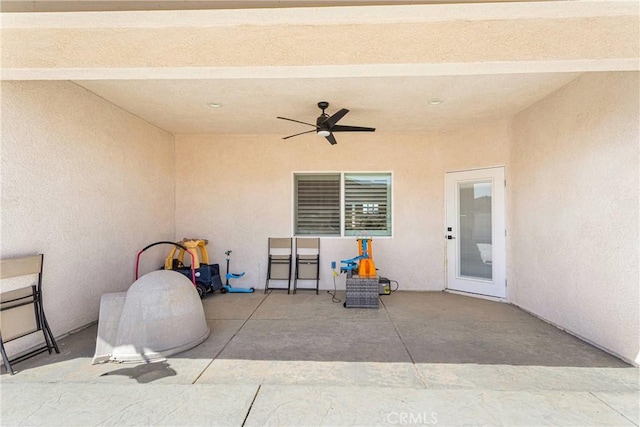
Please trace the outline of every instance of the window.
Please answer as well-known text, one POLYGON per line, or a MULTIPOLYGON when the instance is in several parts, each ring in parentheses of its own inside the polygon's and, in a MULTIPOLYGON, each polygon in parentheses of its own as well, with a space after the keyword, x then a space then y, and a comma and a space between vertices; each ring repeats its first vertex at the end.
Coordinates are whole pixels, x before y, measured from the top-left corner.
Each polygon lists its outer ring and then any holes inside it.
POLYGON ((306 174, 294 174, 294 235, 342 236, 357 236, 363 234, 374 236, 391 236, 391 173, 360 173, 306 174))
POLYGON ((374 236, 391 236, 390 205, 391 178, 390 174, 344 174, 344 181, 344 236, 356 236, 363 233, 374 236))
POLYGON ((340 235, 340 174, 297 174, 295 178, 295 235, 327 235, 331 236, 340 235))

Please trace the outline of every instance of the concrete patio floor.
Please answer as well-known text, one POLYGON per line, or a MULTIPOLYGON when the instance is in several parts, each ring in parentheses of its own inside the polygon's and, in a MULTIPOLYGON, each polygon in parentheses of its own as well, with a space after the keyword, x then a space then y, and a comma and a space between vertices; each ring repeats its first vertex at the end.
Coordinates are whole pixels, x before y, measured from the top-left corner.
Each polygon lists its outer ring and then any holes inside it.
POLYGON ((382 297, 380 309, 346 309, 325 293, 301 292, 293 296, 277 290, 271 293, 209 295, 202 301, 212 334, 202 345, 157 363, 142 365, 91 365, 97 329, 95 325, 59 340, 61 354, 45 354, 15 365, 17 375, 1 375, 1 425, 85 426, 90 425, 284 425, 299 426, 322 425, 617 425, 639 425, 639 370, 511 305, 441 292, 399 292, 382 297))

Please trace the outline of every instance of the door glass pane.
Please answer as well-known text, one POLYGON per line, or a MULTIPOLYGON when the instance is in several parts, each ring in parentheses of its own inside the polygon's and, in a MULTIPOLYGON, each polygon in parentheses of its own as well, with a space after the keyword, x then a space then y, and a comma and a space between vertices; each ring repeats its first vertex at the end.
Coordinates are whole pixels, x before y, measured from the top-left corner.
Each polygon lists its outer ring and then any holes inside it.
POLYGON ((458 183, 459 211, 459 224, 458 228, 459 250, 459 275, 474 278, 492 280, 492 184, 490 180, 458 183))

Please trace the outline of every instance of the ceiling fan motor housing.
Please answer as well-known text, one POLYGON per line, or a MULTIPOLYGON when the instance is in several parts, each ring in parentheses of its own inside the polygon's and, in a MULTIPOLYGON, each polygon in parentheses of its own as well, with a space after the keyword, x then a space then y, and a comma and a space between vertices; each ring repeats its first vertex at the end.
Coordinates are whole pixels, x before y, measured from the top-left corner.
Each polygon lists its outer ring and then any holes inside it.
POLYGON ((325 122, 329 116, 325 114, 318 117, 316 121, 316 125, 318 128, 318 130, 323 129, 324 129, 328 130, 329 128, 328 124, 326 123, 325 122))
POLYGON ((317 128, 316 131, 319 136, 323 136, 324 137, 328 136, 331 132, 328 124, 326 123, 325 122, 329 116, 327 115, 322 115, 317 118, 316 123, 317 128))

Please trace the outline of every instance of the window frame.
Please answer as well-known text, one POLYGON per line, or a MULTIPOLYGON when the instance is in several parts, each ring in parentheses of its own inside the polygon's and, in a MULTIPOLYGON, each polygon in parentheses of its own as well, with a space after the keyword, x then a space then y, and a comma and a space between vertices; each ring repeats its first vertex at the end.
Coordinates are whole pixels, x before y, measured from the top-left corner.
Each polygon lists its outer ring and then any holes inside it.
POLYGON ((378 239, 390 239, 394 237, 395 229, 395 206, 394 189, 395 183, 393 171, 383 170, 351 171, 353 170, 337 171, 334 170, 330 171, 293 171, 291 177, 291 235, 295 237, 305 237, 335 239, 352 239, 358 236, 346 235, 345 224, 345 175, 389 175, 389 187, 388 205, 390 208, 390 217, 389 221, 390 233, 387 235, 381 235, 363 234, 378 239), (319 234, 296 234, 296 175, 339 175, 340 187, 340 233, 335 235, 319 234))

